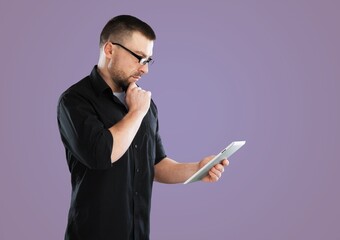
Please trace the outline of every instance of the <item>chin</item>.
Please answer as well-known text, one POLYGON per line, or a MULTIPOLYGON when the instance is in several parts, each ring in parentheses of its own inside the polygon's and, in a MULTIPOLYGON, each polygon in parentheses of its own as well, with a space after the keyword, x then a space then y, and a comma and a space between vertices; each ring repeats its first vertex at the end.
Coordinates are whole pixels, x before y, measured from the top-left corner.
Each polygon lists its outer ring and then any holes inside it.
POLYGON ((125 82, 120 82, 119 86, 122 90, 126 92, 127 89, 130 83, 128 82, 123 81, 125 82))

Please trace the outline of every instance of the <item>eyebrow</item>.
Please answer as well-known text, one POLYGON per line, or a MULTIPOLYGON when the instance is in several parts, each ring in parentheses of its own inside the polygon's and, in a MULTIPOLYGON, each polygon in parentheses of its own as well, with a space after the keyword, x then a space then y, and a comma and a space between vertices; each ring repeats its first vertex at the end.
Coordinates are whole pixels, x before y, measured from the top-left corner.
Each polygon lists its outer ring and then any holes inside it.
MULTIPOLYGON (((136 51, 134 52, 139 54, 144 58, 148 57, 147 56, 146 54, 140 51, 136 51)), ((149 58, 152 57, 151 55, 149 58)))

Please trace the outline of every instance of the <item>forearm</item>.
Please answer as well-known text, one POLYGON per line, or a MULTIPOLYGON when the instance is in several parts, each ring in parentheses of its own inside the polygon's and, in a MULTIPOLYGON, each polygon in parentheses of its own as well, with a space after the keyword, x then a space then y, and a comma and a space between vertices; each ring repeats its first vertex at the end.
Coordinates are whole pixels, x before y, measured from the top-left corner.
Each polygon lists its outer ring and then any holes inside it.
POLYGON ((185 181, 200 168, 198 163, 179 163, 169 158, 166 158, 156 165, 155 166, 155 181, 162 183, 174 184, 177 183, 182 183, 185 181))
POLYGON ((131 144, 141 124, 144 114, 141 113, 137 111, 131 111, 133 112, 128 112, 126 116, 120 121, 116 124, 112 126, 109 130, 111 132, 113 139, 113 144, 111 158, 111 162, 113 163, 119 159, 126 152, 128 148, 131 144))

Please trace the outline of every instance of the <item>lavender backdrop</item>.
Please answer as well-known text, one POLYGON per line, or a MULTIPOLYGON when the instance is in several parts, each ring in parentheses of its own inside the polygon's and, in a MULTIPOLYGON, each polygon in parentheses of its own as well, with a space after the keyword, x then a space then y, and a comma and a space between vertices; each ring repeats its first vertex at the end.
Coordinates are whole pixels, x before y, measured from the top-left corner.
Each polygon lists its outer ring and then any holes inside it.
POLYGON ((0 152, 1 156, 0 181, 0 239, 62 239, 65 229, 70 198, 70 177, 56 124, 56 102, 62 91, 89 73, 98 58, 98 36, 103 26, 110 17, 120 14, 136 15, 153 26, 158 35, 154 51, 156 62, 140 84, 151 91, 160 111, 161 131, 168 155, 179 161, 196 161, 207 155, 216 153, 233 140, 247 140, 247 145, 230 159, 231 163, 221 180, 215 184, 196 183, 187 186, 154 184, 151 238, 164 240, 181 239, 340 239, 340 184, 339 134, 340 54, 339 1, 304 1, 300 0, 278 1, 146 1, 84 1, 0 0, 1 57, 0 97, 1 120, 0 152))

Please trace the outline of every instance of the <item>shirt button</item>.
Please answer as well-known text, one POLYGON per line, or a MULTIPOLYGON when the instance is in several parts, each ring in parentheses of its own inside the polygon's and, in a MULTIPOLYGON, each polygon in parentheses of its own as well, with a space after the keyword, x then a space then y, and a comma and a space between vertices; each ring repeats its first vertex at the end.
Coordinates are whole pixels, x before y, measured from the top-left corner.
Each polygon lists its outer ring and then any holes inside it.
POLYGON ((139 173, 140 171, 139 167, 138 169, 137 167, 136 172, 139 173))
POLYGON ((136 143, 134 146, 137 150, 138 146, 136 143))
POLYGON ((136 190, 135 195, 138 195, 138 192, 136 190))

